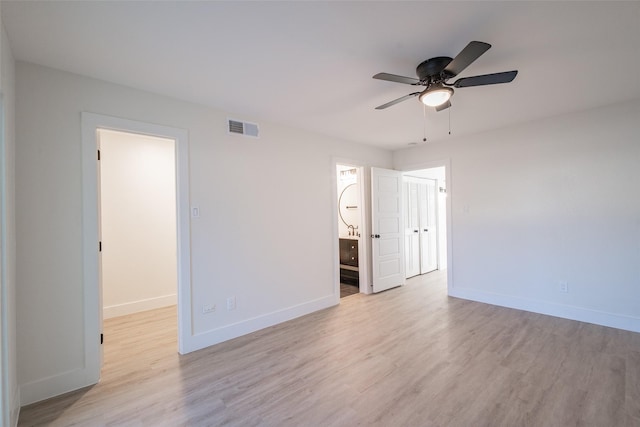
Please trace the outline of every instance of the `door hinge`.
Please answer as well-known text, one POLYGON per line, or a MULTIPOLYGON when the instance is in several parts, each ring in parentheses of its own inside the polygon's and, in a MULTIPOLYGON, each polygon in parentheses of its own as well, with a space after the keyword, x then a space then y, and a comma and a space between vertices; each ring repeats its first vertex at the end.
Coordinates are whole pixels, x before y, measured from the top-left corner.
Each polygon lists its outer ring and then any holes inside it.
POLYGON ((103 344, 104 340, 104 337, 102 332, 100 335, 100 344, 103 344))
POLYGON ((102 250, 102 243, 100 240, 99 245, 99 252, 103 251, 102 250))
POLYGON ((97 150, 97 160, 100 161, 101 159, 101 154, 100 150, 97 150))

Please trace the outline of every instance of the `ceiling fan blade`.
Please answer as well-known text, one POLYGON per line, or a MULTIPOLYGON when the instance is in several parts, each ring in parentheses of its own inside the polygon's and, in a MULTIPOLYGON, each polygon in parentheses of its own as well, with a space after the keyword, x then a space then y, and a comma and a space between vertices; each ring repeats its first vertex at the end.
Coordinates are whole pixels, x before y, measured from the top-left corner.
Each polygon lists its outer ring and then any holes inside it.
POLYGON ((514 80, 518 72, 516 69, 512 71, 474 76, 460 79, 456 80, 453 85, 454 87, 459 88, 476 86, 497 84, 504 83, 508 83, 514 80))
POLYGON ((375 109, 379 110, 388 108, 389 107, 406 100, 416 96, 420 94, 422 92, 416 92, 404 96, 384 104, 377 107, 375 109))
POLYGON ((441 105, 435 107, 435 109, 437 112, 442 111, 446 109, 451 107, 452 105, 450 101, 447 101, 447 102, 441 105))
POLYGON ((444 71, 454 76, 459 74, 472 63, 488 50, 491 46, 490 44, 478 41, 472 41, 445 67, 444 71))
POLYGON ((374 74, 373 78, 383 80, 400 83, 415 85, 419 84, 419 80, 415 78, 407 77, 386 73, 379 73, 375 75, 374 74))

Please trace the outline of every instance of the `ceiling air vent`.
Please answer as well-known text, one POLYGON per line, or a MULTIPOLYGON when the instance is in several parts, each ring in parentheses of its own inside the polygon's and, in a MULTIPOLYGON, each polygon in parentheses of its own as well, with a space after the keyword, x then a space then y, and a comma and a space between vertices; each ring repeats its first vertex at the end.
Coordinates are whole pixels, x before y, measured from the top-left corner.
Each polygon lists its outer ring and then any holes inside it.
POLYGON ((245 122, 229 119, 228 122, 228 132, 232 134, 236 134, 253 137, 257 138, 259 133, 258 124, 245 122))

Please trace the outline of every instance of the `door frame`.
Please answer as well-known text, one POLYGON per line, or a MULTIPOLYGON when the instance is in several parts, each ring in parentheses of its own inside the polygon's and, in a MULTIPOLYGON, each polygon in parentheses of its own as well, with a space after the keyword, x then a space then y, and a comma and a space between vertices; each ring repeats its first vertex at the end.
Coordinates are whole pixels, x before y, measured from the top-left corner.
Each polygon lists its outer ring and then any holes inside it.
POLYGON ((447 268, 447 291, 449 295, 454 288, 453 257, 453 236, 452 213, 452 207, 453 185, 451 175, 451 160, 447 159, 436 160, 412 164, 399 169, 402 173, 408 173, 415 171, 444 167, 445 171, 446 193, 446 231, 447 253, 447 266, 439 266, 439 269, 447 268))
POLYGON ((98 128, 161 137, 175 140, 176 182, 177 275, 178 351, 181 355, 188 352, 189 341, 192 336, 191 312, 190 241, 190 221, 188 151, 188 134, 186 130, 86 112, 81 112, 82 140, 82 213, 84 308, 84 335, 85 371, 87 384, 94 384, 100 379, 101 359, 101 345, 100 341, 102 309, 100 305, 98 232, 99 228, 97 151, 98 147, 98 128))
POLYGON ((369 212, 368 200, 366 196, 369 184, 365 179, 366 174, 364 172, 365 166, 358 162, 351 160, 339 158, 332 158, 331 165, 332 175, 332 216, 334 257, 334 293, 337 299, 336 304, 340 302, 340 274, 339 251, 339 235, 338 214, 337 165, 353 167, 357 170, 357 180, 359 191, 360 215, 361 224, 360 237, 358 245, 359 293, 367 294, 371 293, 371 284, 369 283, 370 271, 369 257, 370 243, 370 239, 364 238, 368 235, 369 225, 366 212, 369 212))
POLYGON ((10 400, 9 365, 8 360, 9 356, 8 299, 8 279, 7 270, 8 266, 7 257, 7 218, 8 214, 7 201, 7 179, 8 175, 7 160, 7 152, 5 136, 5 121, 4 96, 0 92, 0 206, 0 374, 0 408, 2 415, 0 419, 0 425, 10 425, 11 419, 10 420, 11 407, 10 400))

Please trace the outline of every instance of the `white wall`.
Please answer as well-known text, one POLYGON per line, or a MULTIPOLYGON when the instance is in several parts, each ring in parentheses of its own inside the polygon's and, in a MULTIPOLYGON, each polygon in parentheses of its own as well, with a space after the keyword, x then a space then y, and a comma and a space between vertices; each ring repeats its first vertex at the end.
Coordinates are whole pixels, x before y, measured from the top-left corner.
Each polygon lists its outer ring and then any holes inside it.
POLYGON ((0 404, 2 411, 0 426, 16 425, 19 411, 20 401, 17 374, 16 343, 16 259, 15 173, 15 65, 8 39, 0 18, 0 90, 4 110, 3 143, 0 149, 0 158, 2 162, 0 166, 0 193, 2 197, 0 204, 0 220, 3 225, 0 231, 0 240, 2 244, 0 251, 0 258, 2 262, 0 266, 0 289, 2 289, 2 307, 0 311, 0 338, 3 349, 1 374, 2 388, 0 392, 0 404))
POLYGON ((451 180, 447 183, 452 205, 453 281, 449 290, 451 295, 627 329, 640 331, 640 200, 640 100, 636 100, 463 138, 456 138, 394 153, 394 166, 407 170, 413 165, 433 160, 451 159, 451 180), (559 281, 568 281, 569 293, 559 292, 559 281))
POLYGON ((80 112, 86 111, 185 129, 189 132, 191 204, 200 208, 200 218, 191 218, 191 278, 194 339, 206 345, 338 302, 340 296, 335 294, 337 247, 335 239, 335 169, 334 158, 359 159, 363 164, 390 168, 392 155, 386 151, 325 137, 230 113, 34 65, 17 62, 17 160, 18 260, 19 380, 22 388, 39 391, 28 400, 38 400, 74 386, 65 382, 65 375, 83 366, 82 255, 82 229, 80 112), (261 133, 259 140, 226 133, 226 116, 260 123, 261 133), (223 309, 228 296, 237 297, 237 310, 223 309), (202 314, 202 304, 217 304, 218 310, 212 314, 202 314))
POLYGON ((169 139, 100 129, 99 134, 101 157, 100 165, 101 207, 102 274, 103 318, 108 318, 176 304, 177 272, 175 153, 175 141, 169 139))

